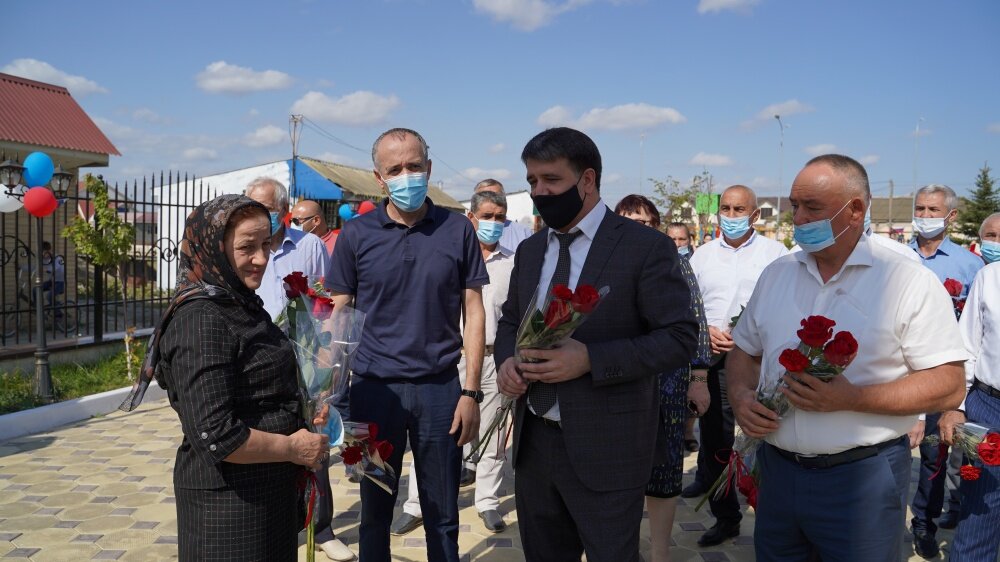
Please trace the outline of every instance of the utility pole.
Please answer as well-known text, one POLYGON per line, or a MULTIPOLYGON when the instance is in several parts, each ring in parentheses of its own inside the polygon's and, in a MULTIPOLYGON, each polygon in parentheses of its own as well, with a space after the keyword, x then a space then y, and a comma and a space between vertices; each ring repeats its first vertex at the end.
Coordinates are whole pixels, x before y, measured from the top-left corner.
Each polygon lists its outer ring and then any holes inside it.
POLYGON ((780 139, 779 140, 779 184, 776 210, 777 214, 776 221, 776 238, 780 243, 781 239, 780 235, 781 217, 781 203, 783 187, 783 134, 785 126, 783 125, 779 114, 775 114, 774 116, 779 126, 780 139))
POLYGON ((289 192, 293 198, 298 196, 297 185, 297 169, 298 145, 303 117, 301 114, 291 114, 289 120, 291 147, 292 145, 292 158, 290 184, 289 192))
POLYGON ((888 214, 889 230, 888 234, 891 240, 893 238, 894 229, 893 222, 893 212, 894 190, 894 183, 891 178, 889 181, 889 195, 888 214))
POLYGON ((915 204, 915 193, 918 188, 917 183, 918 157, 918 152, 920 133, 920 123, 924 121, 924 117, 920 117, 917 122, 914 134, 914 151, 913 174, 913 184, 911 195, 911 212, 915 204))

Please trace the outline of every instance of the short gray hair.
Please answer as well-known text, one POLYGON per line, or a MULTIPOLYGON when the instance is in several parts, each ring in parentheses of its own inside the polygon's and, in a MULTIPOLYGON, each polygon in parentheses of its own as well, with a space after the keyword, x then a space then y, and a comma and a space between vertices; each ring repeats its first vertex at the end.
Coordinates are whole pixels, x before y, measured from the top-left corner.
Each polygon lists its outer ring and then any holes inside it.
POLYGON ((759 208, 758 203, 758 199, 756 194, 754 190, 747 186, 739 184, 728 186, 723 192, 723 196, 727 192, 731 190, 740 190, 744 191, 749 194, 752 207, 755 210, 759 208))
POLYGON ((980 240, 982 239, 984 230, 986 228, 987 224, 993 221, 1000 221, 1000 212, 995 212, 984 219, 980 227, 978 232, 980 240))
POLYGON ((504 195, 488 191, 483 191, 474 194, 471 199, 471 211, 475 214, 483 203, 491 203, 505 210, 506 211, 508 207, 506 199, 504 195))
POLYGON ((391 135, 396 136, 401 140, 405 139, 406 135, 412 135, 419 141, 424 162, 426 163, 429 159, 429 148, 424 138, 417 132, 411 129, 396 127, 388 130, 379 135, 373 144, 371 154, 373 164, 378 171, 380 167, 376 155, 379 144, 385 137, 391 135))
POLYGON ((491 178, 487 178, 477 183, 474 189, 474 193, 478 193, 483 189, 487 187, 493 186, 497 186, 500 190, 500 194, 505 194, 504 186, 501 182, 495 179, 491 178))
POLYGON ((271 177, 266 176, 262 176, 254 179, 247 185, 244 191, 244 196, 251 197, 253 192, 262 187, 269 186, 273 186, 276 207, 280 209, 288 205, 289 198, 287 188, 279 181, 271 177))
POLYGON ((914 204, 917 196, 928 195, 940 193, 944 194, 945 204, 948 208, 949 212, 957 208, 958 198, 953 189, 943 184, 929 184, 918 189, 914 197, 914 204))

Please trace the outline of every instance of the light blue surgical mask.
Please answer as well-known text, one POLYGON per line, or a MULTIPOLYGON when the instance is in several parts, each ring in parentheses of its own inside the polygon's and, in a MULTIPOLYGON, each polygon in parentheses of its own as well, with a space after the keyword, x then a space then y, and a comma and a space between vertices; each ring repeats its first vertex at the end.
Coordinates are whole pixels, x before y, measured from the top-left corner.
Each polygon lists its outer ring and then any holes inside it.
POLYGON ((864 217, 864 232, 867 233, 869 232, 871 225, 871 215, 870 202, 864 217))
POLYGON ((721 229, 728 239, 738 239, 747 233, 750 228, 750 216, 731 218, 721 215, 719 215, 721 229))
POLYGON ((832 228, 832 219, 839 215, 850 203, 850 199, 839 211, 829 218, 794 226, 794 239, 803 251, 811 253, 820 251, 834 244, 836 239, 846 231, 848 227, 846 227, 839 233, 834 235, 832 228))
POLYGON ((393 204, 403 212, 413 212, 418 210, 424 203, 428 191, 427 174, 423 172, 417 172, 398 176, 386 179, 385 182, 389 191, 389 196, 393 204))
POLYGON ((677 248, 678 253, 682 256, 688 256, 690 253, 690 247, 686 245, 677 248))
POLYGON ((984 260, 988 263, 1000 261, 1000 243, 992 241, 982 241, 980 248, 980 252, 984 260))
POLYGON ((279 218, 279 213, 275 212, 269 212, 270 223, 271 233, 273 235, 280 229, 282 225, 279 218))
POLYGON ((498 222, 485 220, 479 220, 476 233, 479 240, 484 244, 491 245, 498 242, 502 235, 504 226, 502 222, 498 222))

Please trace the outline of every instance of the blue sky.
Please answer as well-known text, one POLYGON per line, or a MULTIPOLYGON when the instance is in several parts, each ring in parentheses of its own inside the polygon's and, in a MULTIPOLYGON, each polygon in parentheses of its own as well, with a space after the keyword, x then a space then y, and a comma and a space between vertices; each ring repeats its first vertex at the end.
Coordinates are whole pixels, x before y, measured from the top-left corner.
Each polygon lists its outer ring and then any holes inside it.
POLYGON ((526 186, 519 154, 525 142, 543 128, 559 124, 581 127, 596 140, 604 158, 604 199, 611 205, 627 193, 652 191, 647 178, 686 178, 708 169, 718 187, 745 182, 763 195, 786 193, 793 176, 811 155, 831 151, 848 154, 866 163, 876 195, 886 195, 891 178, 899 195, 910 193, 916 169, 917 184, 946 183, 967 193, 984 161, 1000 168, 1000 4, 994 0, 951 2, 908 0, 818 2, 806 0, 319 0, 194 2, 6 0, 5 22, 21 22, 21 32, 0 37, 0 71, 65 85, 121 151, 104 175, 119 181, 170 168, 203 176, 289 157, 288 115, 302 113, 310 121, 301 134, 300 154, 369 168, 371 141, 388 126, 411 126, 426 136, 435 162, 431 179, 462 199, 478 179, 498 176, 512 191, 526 186), (782 161, 776 112, 786 126, 782 161), (54 29, 38 28, 51 17, 54 29))

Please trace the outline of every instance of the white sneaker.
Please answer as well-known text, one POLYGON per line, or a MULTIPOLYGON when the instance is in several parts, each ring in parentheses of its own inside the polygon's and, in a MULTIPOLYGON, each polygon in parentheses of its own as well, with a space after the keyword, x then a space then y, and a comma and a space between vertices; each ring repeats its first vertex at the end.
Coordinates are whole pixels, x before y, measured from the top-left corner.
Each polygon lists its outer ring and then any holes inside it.
POLYGON ((334 539, 317 545, 320 550, 322 550, 329 559, 339 562, 348 562, 356 559, 355 554, 345 545, 338 539, 334 539))

